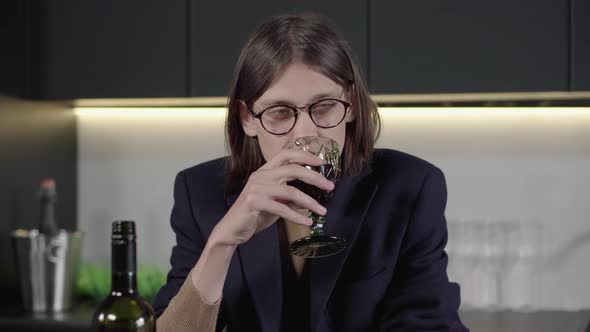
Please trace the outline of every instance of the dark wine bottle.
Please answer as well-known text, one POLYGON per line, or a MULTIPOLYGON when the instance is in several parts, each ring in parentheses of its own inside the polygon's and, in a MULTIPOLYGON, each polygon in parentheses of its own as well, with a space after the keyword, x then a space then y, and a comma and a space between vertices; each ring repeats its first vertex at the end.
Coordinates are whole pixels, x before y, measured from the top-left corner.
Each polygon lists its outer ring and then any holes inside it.
POLYGON ((131 221, 115 221, 112 225, 112 235, 111 239, 112 249, 112 256, 111 260, 112 266, 111 275, 112 273, 111 293, 98 307, 93 317, 92 326, 95 331, 113 331, 122 332, 135 331, 150 332, 156 330, 155 317, 153 309, 149 303, 140 296, 137 289, 136 264, 136 240, 135 223, 131 221))
POLYGON ((51 238, 55 236, 60 232, 56 224, 55 217, 56 193, 56 185, 54 179, 45 179, 41 184, 40 190, 39 192, 41 208, 39 231, 40 233, 50 237, 51 238))

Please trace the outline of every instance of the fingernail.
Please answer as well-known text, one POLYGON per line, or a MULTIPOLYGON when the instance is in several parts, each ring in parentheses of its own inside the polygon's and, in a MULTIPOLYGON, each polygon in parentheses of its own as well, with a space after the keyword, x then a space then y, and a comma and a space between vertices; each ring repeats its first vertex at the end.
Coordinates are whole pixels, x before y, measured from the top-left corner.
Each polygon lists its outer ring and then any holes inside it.
POLYGON ((327 211, 327 209, 325 207, 321 206, 320 209, 320 211, 322 215, 326 213, 327 211))

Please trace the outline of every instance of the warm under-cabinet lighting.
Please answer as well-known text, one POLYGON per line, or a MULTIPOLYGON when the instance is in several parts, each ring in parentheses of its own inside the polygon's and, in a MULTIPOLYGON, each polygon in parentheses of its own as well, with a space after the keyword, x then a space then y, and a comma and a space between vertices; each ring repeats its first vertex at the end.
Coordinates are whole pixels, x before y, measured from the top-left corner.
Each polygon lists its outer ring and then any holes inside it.
POLYGON ((179 107, 163 108, 157 107, 153 108, 149 107, 75 107, 75 114, 84 117, 167 117, 184 117, 188 116, 193 117, 213 117, 224 116, 226 112, 226 108, 222 107, 179 107))
MULTIPOLYGON (((585 118, 590 118, 590 107, 380 107, 379 112, 384 118, 391 117, 450 117, 508 117, 515 116, 519 117, 528 116, 534 116, 569 117, 573 116, 585 118)), ((86 117, 181 117, 185 116, 196 117, 214 117, 225 116, 227 109, 224 107, 172 107, 168 108, 158 107, 76 107, 75 110, 76 115, 86 117)))

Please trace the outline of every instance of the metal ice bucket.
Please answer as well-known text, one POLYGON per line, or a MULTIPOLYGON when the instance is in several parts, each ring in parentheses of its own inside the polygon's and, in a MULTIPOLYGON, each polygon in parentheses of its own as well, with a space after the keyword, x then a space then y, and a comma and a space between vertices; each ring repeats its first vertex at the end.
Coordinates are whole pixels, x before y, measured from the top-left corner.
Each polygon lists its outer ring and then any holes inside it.
POLYGON ((76 279, 79 266, 81 242, 81 233, 62 230, 53 238, 40 233, 37 229, 29 230, 18 229, 11 233, 12 240, 24 307, 29 311, 38 312, 59 312, 69 309, 73 303, 76 286, 76 279))

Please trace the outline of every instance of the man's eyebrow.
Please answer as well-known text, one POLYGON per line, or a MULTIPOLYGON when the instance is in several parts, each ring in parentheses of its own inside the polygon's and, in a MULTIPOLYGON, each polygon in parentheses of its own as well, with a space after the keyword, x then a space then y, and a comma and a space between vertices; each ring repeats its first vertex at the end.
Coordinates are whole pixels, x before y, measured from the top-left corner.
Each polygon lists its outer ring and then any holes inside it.
MULTIPOLYGON (((286 99, 280 98, 278 99, 271 99, 261 102, 260 102, 258 106, 262 109, 265 108, 275 105, 285 105, 304 106, 302 105, 297 105, 292 101, 286 99)), ((310 98, 308 103, 311 103, 320 99, 325 98, 337 98, 339 97, 337 93, 331 92, 325 92, 323 93, 319 93, 315 95, 314 95, 310 98)))

